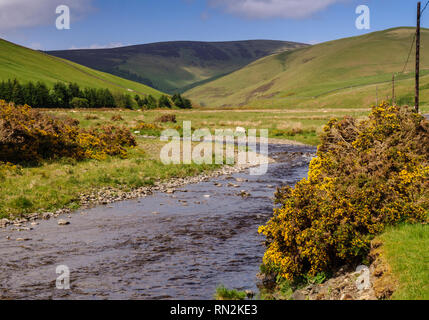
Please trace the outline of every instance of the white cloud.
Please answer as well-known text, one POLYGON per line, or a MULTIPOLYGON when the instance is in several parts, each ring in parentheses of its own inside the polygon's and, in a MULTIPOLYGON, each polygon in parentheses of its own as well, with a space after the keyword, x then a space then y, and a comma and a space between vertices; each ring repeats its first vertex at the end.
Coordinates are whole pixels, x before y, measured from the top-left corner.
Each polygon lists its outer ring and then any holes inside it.
POLYGON ((127 45, 120 42, 112 42, 106 45, 93 44, 89 46, 85 47, 86 46, 80 47, 74 46, 70 47, 70 50, 90 49, 105 49, 123 47, 127 45))
POLYGON ((224 8, 229 13, 236 14, 250 18, 258 19, 277 18, 294 18, 296 19, 308 17, 317 12, 327 8, 331 5, 337 3, 342 2, 347 0, 208 0, 211 6, 224 8))
POLYGON ((93 9, 91 4, 93 0, 0 0, 0 31, 11 30, 21 28, 52 24, 54 27, 57 16, 55 12, 56 8, 60 5, 68 5, 70 8, 72 21, 80 18, 93 9))

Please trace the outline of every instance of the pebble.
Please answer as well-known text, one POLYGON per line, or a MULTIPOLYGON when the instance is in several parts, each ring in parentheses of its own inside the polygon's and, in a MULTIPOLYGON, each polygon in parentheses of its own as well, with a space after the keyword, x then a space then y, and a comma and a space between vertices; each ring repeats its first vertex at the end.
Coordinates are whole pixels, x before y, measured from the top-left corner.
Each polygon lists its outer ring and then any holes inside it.
POLYGON ((70 222, 63 219, 61 219, 58 221, 58 225, 63 226, 69 225, 70 223, 70 222))
POLYGON ((229 188, 230 187, 239 188, 239 185, 234 184, 232 183, 228 183, 229 188))
POLYGON ((53 213, 52 213, 46 212, 48 213, 43 213, 42 218, 45 220, 49 220, 53 215, 53 213))

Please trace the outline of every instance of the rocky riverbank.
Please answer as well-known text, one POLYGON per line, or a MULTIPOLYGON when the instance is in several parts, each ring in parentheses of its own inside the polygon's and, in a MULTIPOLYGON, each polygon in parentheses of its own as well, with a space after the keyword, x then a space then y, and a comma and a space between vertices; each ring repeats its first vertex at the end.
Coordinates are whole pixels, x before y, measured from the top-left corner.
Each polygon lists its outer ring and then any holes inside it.
MULTIPOLYGON (((242 172, 256 165, 248 163, 243 165, 225 166, 213 171, 194 176, 172 179, 173 180, 155 182, 153 186, 147 186, 129 191, 125 191, 118 188, 111 187, 94 190, 88 193, 82 193, 79 197, 80 209, 86 209, 94 207, 98 205, 109 205, 117 202, 147 197, 155 192, 163 192, 173 194, 175 189, 185 185, 194 184, 207 181, 213 178, 225 175, 231 175, 235 173, 242 172)), ((64 215, 70 216, 73 212, 72 209, 64 208, 53 212, 37 212, 15 219, 0 219, 0 228, 10 227, 17 231, 27 231, 38 225, 37 220, 41 219, 48 220, 52 218, 58 218, 64 215)), ((283 153, 281 154, 276 154, 271 157, 265 157, 269 164, 279 161, 292 160, 295 158, 301 157, 303 153, 283 153)), ((58 221, 58 225, 68 225, 67 221, 62 220, 58 221)), ((247 195, 246 190, 242 190, 241 193, 247 195)), ((278 144, 281 144, 280 141, 274 141, 278 144)), ((264 157, 259 154, 258 157, 264 157)), ((290 144, 284 142, 282 144, 290 144)), ((308 157, 313 156, 309 154, 308 157)), ((295 143, 290 145, 296 145, 295 143)))
POLYGON ((360 265, 356 267, 346 266, 334 273, 333 277, 322 283, 311 284, 285 295, 273 284, 274 278, 269 279, 264 276, 260 275, 262 289, 269 287, 274 288, 270 290, 270 298, 281 300, 287 299, 294 300, 382 300, 389 299, 394 292, 397 286, 397 281, 392 275, 390 268, 381 253, 382 244, 378 241, 373 241, 371 250, 368 258, 371 262, 370 266, 360 265))
MULTIPOLYGON (((209 179, 223 175, 228 175, 246 170, 254 166, 249 163, 245 165, 225 166, 220 169, 211 172, 205 173, 199 175, 182 178, 178 178, 166 181, 155 182, 153 186, 143 187, 129 191, 124 191, 118 188, 109 187, 100 189, 87 193, 82 193, 79 197, 80 209, 87 209, 99 205, 108 205, 116 202, 129 200, 146 197, 156 192, 174 193, 176 188, 209 180, 209 179)), ((63 215, 69 215, 74 212, 66 207, 53 212, 38 212, 27 215, 26 217, 14 219, 0 219, 0 228, 11 226, 17 231, 26 231, 30 228, 24 224, 30 223, 30 225, 35 226, 37 220, 42 219, 47 220, 51 218, 57 218, 63 215)), ((269 163, 275 162, 272 158, 268 158, 269 163)))

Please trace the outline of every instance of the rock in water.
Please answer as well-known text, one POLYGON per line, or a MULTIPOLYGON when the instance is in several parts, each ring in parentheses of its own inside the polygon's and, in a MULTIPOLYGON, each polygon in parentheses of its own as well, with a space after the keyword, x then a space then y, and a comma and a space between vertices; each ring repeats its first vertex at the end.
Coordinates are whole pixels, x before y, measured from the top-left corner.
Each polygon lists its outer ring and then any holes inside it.
POLYGON ((356 281, 356 286, 360 291, 367 290, 371 288, 370 271, 368 267, 363 265, 362 265, 357 267, 356 272, 359 276, 356 281))
POLYGON ((42 217, 44 220, 49 220, 53 215, 53 213, 47 212, 43 214, 42 217))
POLYGON ((70 223, 70 222, 63 219, 61 219, 58 221, 58 225, 63 226, 69 225, 70 223))

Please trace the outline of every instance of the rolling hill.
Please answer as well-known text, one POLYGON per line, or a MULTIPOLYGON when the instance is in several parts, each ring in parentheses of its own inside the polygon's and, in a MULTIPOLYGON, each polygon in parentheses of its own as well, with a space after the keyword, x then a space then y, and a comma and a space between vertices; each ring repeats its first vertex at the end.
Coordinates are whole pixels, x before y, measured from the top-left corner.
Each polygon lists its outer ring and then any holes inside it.
POLYGON ((151 94, 157 97, 161 95, 161 92, 142 84, 124 79, 105 73, 88 68, 81 65, 20 46, 4 40, 0 39, 0 80, 16 79, 22 82, 33 81, 41 81, 50 86, 59 81, 78 83, 82 88, 86 87, 97 88, 107 88, 113 91, 143 94, 151 94))
POLYGON ((199 42, 185 41, 156 43, 109 49, 98 49, 55 51, 49 51, 48 54, 75 62, 85 66, 145 84, 162 91, 170 93, 182 92, 196 86, 216 79, 239 69, 258 59, 271 54, 302 47, 307 45, 292 42, 263 40, 252 40, 250 41, 220 42, 199 42))
MULTIPOLYGON (((196 103, 212 107, 225 107, 236 106, 266 108, 289 107, 367 107, 379 100, 386 100, 391 94, 392 75, 396 74, 397 98, 403 103, 412 103, 414 68, 414 49, 404 73, 402 71, 409 52, 415 30, 414 28, 396 28, 360 36, 337 40, 295 50, 267 56, 231 74, 187 91, 185 95, 196 103)), ((425 28, 422 32, 422 94, 423 102, 429 102, 429 62, 429 30, 425 28)))

